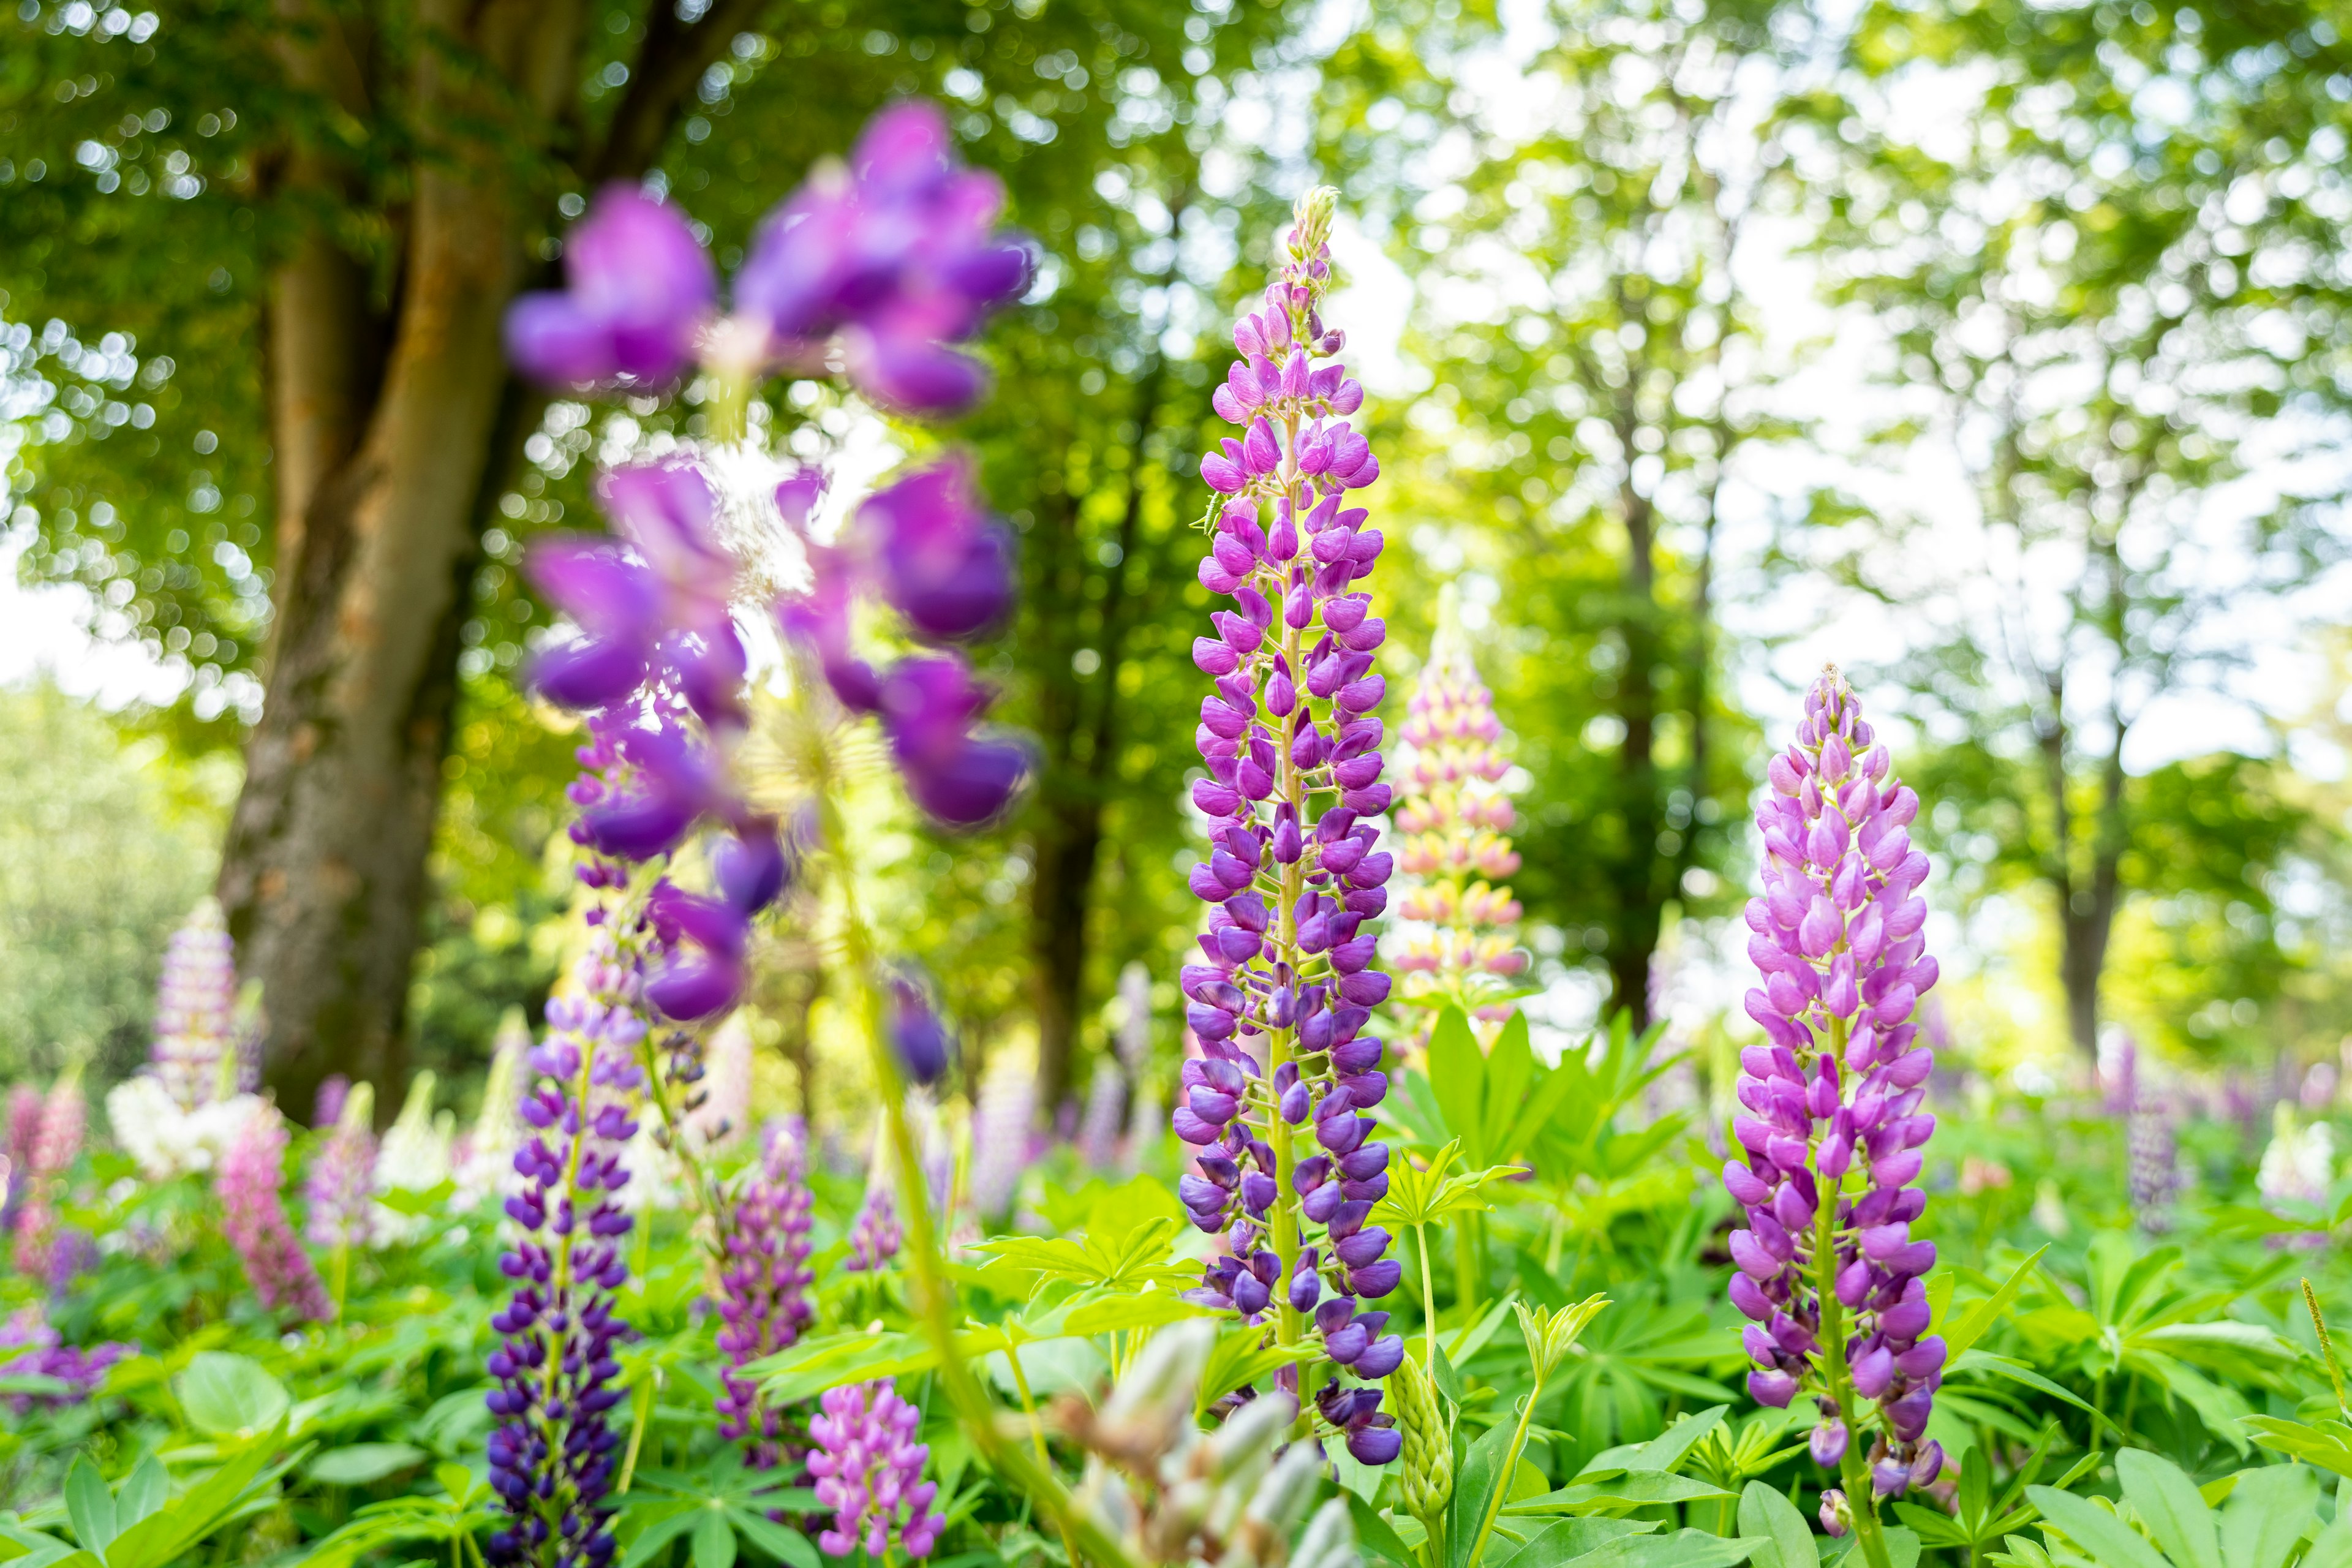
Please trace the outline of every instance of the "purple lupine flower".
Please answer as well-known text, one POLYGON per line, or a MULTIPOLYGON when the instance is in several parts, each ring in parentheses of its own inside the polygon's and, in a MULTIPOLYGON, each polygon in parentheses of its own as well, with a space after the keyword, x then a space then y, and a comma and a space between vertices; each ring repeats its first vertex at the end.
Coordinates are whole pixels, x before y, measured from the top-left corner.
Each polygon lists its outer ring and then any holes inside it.
POLYGON ((1010 531, 986 512, 979 498, 974 464, 969 454, 957 454, 901 479, 865 502, 858 519, 871 548, 875 574, 884 595, 918 635, 938 642, 981 635, 1003 617, 1014 597, 1010 531))
POLYGON ((807 1458, 820 1504, 835 1512, 834 1527, 818 1534, 818 1544, 830 1556, 849 1556, 862 1544, 870 1559, 879 1562, 893 1546, 909 1559, 925 1557, 934 1547, 944 1522, 932 1507, 938 1486, 921 1479, 929 1447, 913 1440, 920 1424, 920 1411, 899 1397, 887 1380, 836 1388, 824 1394, 809 1431, 816 1446, 807 1458))
POLYGON ((776 352, 803 363, 820 361, 828 341, 839 341, 851 382, 887 406, 920 414, 950 414, 971 404, 987 384, 981 364, 950 346, 972 337, 989 312, 1020 294, 1029 276, 1028 251, 995 228, 1003 194, 994 176, 960 167, 943 112, 934 104, 907 101, 882 111, 865 130, 847 164, 822 167, 763 224, 735 283, 736 311, 761 324, 776 352))
POLYGON ((636 1128, 629 1110, 645 1081, 635 1058, 646 1024, 635 1009, 636 975, 626 955, 600 927, 578 972, 578 989, 547 1004, 548 1037, 527 1058, 538 1079, 521 1100, 520 1113, 531 1133, 513 1162, 525 1184, 504 1206, 521 1234, 499 1267, 517 1284, 514 1297, 490 1321, 505 1340, 487 1363, 498 1384, 486 1400, 499 1424, 488 1441, 491 1478, 509 1521, 489 1537, 486 1554, 494 1564, 602 1565, 614 1552, 609 1496, 619 1439, 608 1414, 621 1400, 614 1348, 632 1331, 614 1310, 614 1294, 627 1278, 622 1243, 634 1223, 615 1200, 631 1177, 621 1158, 636 1128))
POLYGON ((1108 1172, 1117 1163, 1128 1100, 1126 1080, 1118 1063, 1107 1057, 1097 1062, 1089 1080, 1088 1090, 1079 1121, 1076 1143, 1080 1160, 1091 1169, 1108 1172))
POLYGON ((849 1237, 850 1254, 842 1266, 849 1272, 877 1272, 898 1252, 903 1241, 902 1230, 897 1216, 895 1202, 885 1177, 870 1182, 849 1237))
POLYGON ((923 984, 910 973, 901 973, 891 977, 887 1026, 889 1041, 898 1066, 911 1083, 928 1088, 945 1075, 954 1042, 923 984))
POLYGON ((1924 1436, 1945 1356, 1922 1286, 1937 1248, 1909 1234, 1926 1202, 1915 1181, 1935 1119, 1919 1110, 1934 1059, 1911 1020, 1918 997, 1937 982, 1937 963, 1924 952, 1926 856, 1908 838, 1918 797, 1895 777, 1845 679, 1832 668, 1814 684, 1794 743, 1769 765, 1772 796, 1757 816, 1767 852, 1763 893, 1747 906, 1750 952, 1767 984, 1747 994, 1746 1007, 1769 1037, 1743 1052, 1734 1132, 1745 1156, 1725 1166, 1725 1185, 1746 1209, 1748 1226, 1732 1233, 1732 1303, 1752 1321, 1744 1341, 1756 1363, 1748 1385, 1759 1403, 1784 1407, 1801 1393, 1820 1400, 1823 1419, 1811 1442, 1818 1461, 1838 1463, 1859 1427, 1879 1426, 1867 1456, 1874 1492, 1885 1497, 1935 1479, 1942 1450, 1924 1436))
POLYGON ((328 1130, 313 1155, 305 1178, 305 1238, 313 1246, 327 1249, 363 1245, 370 1236, 377 1150, 371 1124, 373 1087, 363 1084, 355 1089, 339 1074, 320 1086, 313 1124, 328 1130))
POLYGON ((0 1375, 47 1377, 67 1385, 58 1393, 45 1394, 22 1394, 10 1397, 8 1405, 21 1418, 37 1405, 57 1408, 88 1399, 104 1381, 107 1370, 114 1363, 139 1353, 137 1344, 110 1342, 87 1348, 66 1346, 37 1304, 27 1304, 0 1324, 0 1375))
POLYGON ((1037 1109, 1037 1079, 1033 1068, 1007 1056, 998 1056, 982 1077, 971 1119, 971 1150, 967 1188, 974 1213, 982 1223, 998 1222, 1007 1216, 1030 1159, 1030 1140, 1037 1109))
POLYGON ((784 1430, 782 1412, 763 1402, 756 1384, 731 1370, 792 1346, 814 1311, 807 1292, 814 1276, 807 1267, 814 1200, 806 1184, 801 1129, 796 1126, 771 1130, 761 1164, 742 1182, 720 1237, 723 1257, 718 1270, 720 1288, 719 1349, 728 1359, 717 1403, 721 1436, 744 1441, 752 1468, 772 1468, 783 1457, 777 1444, 784 1430))
POLYGON ((977 728, 994 694, 973 680, 967 662, 954 650, 905 657, 879 672, 851 651, 850 616, 859 585, 867 579, 864 570, 845 551, 809 545, 814 581, 809 592, 779 604, 779 622, 789 640, 813 656, 835 696, 851 713, 877 717, 910 796, 925 812, 951 826, 978 826, 1002 813, 1028 773, 1030 758, 1024 749, 1009 740, 985 738, 977 728))
POLYGON ((284 1121, 273 1106, 262 1102, 247 1114, 223 1152, 214 1180, 224 1210, 223 1230, 244 1265, 249 1282, 264 1309, 289 1311, 304 1321, 325 1321, 334 1315, 326 1290, 289 1222, 282 1203, 283 1159, 289 1139, 284 1121))
POLYGON ((151 1049, 153 1069, 180 1108, 192 1109, 218 1098, 223 1057, 233 1048, 237 987, 233 945, 216 900, 202 899, 167 943, 162 964, 151 1049))
MULTIPOLYGON (((1210 775, 1193 786, 1193 804, 1211 819, 1212 855, 1191 872, 1192 890, 1213 906, 1201 943, 1207 960, 1181 977, 1202 1056, 1185 1063, 1174 1129, 1200 1152, 1180 1192, 1194 1223, 1229 1246, 1192 1299, 1257 1320, 1273 1310, 1283 1343, 1317 1331, 1330 1362, 1363 1379, 1385 1377, 1403 1353, 1383 1311, 1359 1311, 1360 1301, 1388 1295, 1401 1278, 1386 1230, 1365 1222, 1387 1187, 1388 1150, 1363 1112, 1385 1098, 1381 1041, 1361 1032, 1391 988, 1364 923, 1383 911, 1392 857, 1373 849, 1391 792, 1380 780, 1383 680, 1371 668, 1386 630, 1361 590, 1384 542, 1347 496, 1375 479, 1379 463, 1345 419, 1361 405, 1362 389, 1335 360, 1344 337, 1323 324, 1318 308, 1331 281, 1327 242, 1336 193, 1323 187, 1300 200, 1282 275, 1234 333, 1242 354, 1213 398, 1219 413, 1244 432, 1202 459, 1202 475, 1223 498, 1202 584, 1235 603, 1194 646, 1195 663, 1216 682, 1195 738, 1210 775), (1293 1150, 1311 1124, 1314 1152, 1293 1150)), ((1387 1464, 1402 1447, 1376 1390, 1334 1387, 1315 1406, 1361 1463, 1387 1464)))
POLYGON ((521 373, 541 382, 585 387, 623 381, 642 384, 672 382, 694 363, 698 334, 716 306, 716 271, 688 222, 677 209, 635 187, 614 185, 600 193, 583 221, 572 228, 564 244, 565 290, 526 294, 515 302, 506 321, 509 356, 521 373))

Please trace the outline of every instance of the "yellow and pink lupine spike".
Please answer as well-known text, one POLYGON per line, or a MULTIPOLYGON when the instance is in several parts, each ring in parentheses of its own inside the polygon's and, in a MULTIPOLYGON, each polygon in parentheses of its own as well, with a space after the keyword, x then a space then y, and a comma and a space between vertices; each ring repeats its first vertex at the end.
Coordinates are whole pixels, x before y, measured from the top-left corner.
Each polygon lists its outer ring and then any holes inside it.
POLYGON ((1405 999, 1428 1005, 1458 1004, 1490 1026, 1509 1016, 1508 995, 1528 959, 1517 939, 1521 906, 1502 883, 1521 863, 1508 836, 1516 813, 1503 784, 1512 764, 1501 747, 1502 727, 1458 625, 1452 587, 1441 596, 1440 625, 1402 724, 1402 786, 1392 818, 1400 836, 1399 868, 1408 880, 1399 893, 1397 914, 1423 928, 1404 936, 1396 960, 1405 999))

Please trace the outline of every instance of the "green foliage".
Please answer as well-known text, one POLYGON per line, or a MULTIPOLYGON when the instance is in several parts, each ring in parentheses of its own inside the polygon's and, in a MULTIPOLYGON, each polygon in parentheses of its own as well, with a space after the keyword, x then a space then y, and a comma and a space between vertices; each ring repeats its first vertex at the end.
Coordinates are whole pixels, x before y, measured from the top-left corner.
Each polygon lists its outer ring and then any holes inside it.
POLYGON ((143 1059, 160 959, 165 941, 208 888, 234 772, 217 763, 182 763, 158 737, 144 737, 44 683, 0 694, 0 768, 10 782, 10 805, 0 816, 0 952, 5 952, 7 984, 0 988, 0 1078, 50 1078, 72 1057, 93 1057, 90 1078, 103 1086, 143 1059))

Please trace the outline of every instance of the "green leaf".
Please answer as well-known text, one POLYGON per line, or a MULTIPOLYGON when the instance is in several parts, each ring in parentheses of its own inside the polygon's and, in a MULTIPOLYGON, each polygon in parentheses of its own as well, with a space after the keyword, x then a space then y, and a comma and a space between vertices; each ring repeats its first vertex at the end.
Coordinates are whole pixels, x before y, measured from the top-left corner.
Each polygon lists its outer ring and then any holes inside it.
POLYGON ((2256 1444, 2352 1479, 2352 1429, 2345 1429, 2342 1423, 2330 1420, 2318 1426, 2277 1417, 2258 1415, 2246 1418, 2242 1424, 2253 1432, 2256 1444))
POLYGON ((1899 1527, 1888 1527, 1882 1532, 1888 1553, 1890 1568, 1916 1568, 1921 1551, 1921 1541, 1912 1531, 1899 1527))
POLYGON ((1759 1539, 1773 1542, 1779 1553, 1780 1568, 1820 1568, 1818 1550, 1807 1521, 1785 1495, 1760 1480, 1750 1481, 1742 1492, 1737 1516, 1738 1531, 1742 1539, 1759 1539))
POLYGON ((1612 1543, 1659 1529, 1657 1522, 1597 1518, 1559 1520, 1533 1536, 1516 1552, 1505 1559, 1498 1568, 1560 1568, 1564 1564, 1580 1561, 1612 1543))
POLYGON ((1738 1495, 1704 1480, 1657 1470, 1630 1470, 1612 1479, 1584 1481, 1510 1505, 1506 1511, 1514 1515, 1549 1512, 1586 1512, 1609 1508, 1729 1500, 1738 1495))
POLYGON ((1586 1554, 1570 1560, 1566 1568, 1727 1568, 1748 1562, 1763 1542, 1719 1538, 1696 1530, 1684 1530, 1668 1536, 1633 1536, 1612 1541, 1586 1554))
POLYGON ((274 1426, 291 1408, 286 1389, 255 1360, 229 1352, 207 1352, 196 1354, 177 1381, 178 1398, 191 1426, 206 1436, 220 1437, 250 1436, 274 1426))
POLYGON ((158 1568, 179 1558, 187 1547, 234 1518, 254 1490, 268 1485, 285 1470, 285 1463, 270 1466, 270 1455, 285 1437, 283 1419, 260 1439, 247 1444, 230 1455, 215 1471, 163 1509, 124 1530, 106 1553, 107 1568, 158 1568))
POLYGON ((101 1474, 85 1453, 76 1458, 64 1483, 64 1501, 78 1542, 82 1549, 102 1555, 118 1534, 114 1500, 101 1474))
POLYGON ((2048 1249, 2047 1243, 2024 1260, 1991 1296, 1975 1305, 1959 1323, 1944 1331, 1948 1363, 1958 1361, 2001 1315, 2007 1311, 2048 1249))
POLYGON ((2317 1477, 2301 1466, 2283 1465, 2242 1472, 2221 1516, 2221 1555, 2228 1568, 2281 1568, 2304 1533, 2312 1527, 2318 1491, 2317 1477))
POLYGON ((118 1528, 124 1531, 157 1512, 163 1505, 170 1492, 168 1473, 160 1459, 151 1454, 142 1459, 116 1494, 115 1506, 118 1528))
POLYGON ((2044 1529, 2060 1531, 2104 1568, 2169 1568, 2162 1555, 2146 1540, 2128 1528, 2117 1516, 2092 1502, 2052 1488, 2036 1486, 2028 1489, 2028 1496, 2044 1517, 2044 1529))
POLYGON ((692 1568, 731 1568, 736 1556, 736 1543, 734 1531, 723 1510, 707 1510, 702 1511, 693 1529, 691 1542, 692 1568))
POLYGON ((433 1471, 434 1479, 448 1495, 451 1501, 462 1506, 471 1499, 481 1484, 465 1466, 452 1462, 444 1462, 436 1466, 433 1471))
POLYGON ((2299 1568, 2352 1568, 2352 1510, 2347 1510, 2333 1523, 2321 1531, 2299 1568))
POLYGON ((305 1478, 318 1485, 346 1487, 366 1485, 417 1465, 431 1458, 426 1450, 407 1443, 391 1442, 354 1445, 325 1452, 311 1460, 302 1470, 305 1478))
POLYGON ((692 1502, 657 1505, 671 1511, 657 1514, 629 1543, 621 1560, 621 1568, 639 1568, 665 1549, 680 1535, 696 1527, 702 1510, 692 1502))
POLYGON ((1470 1164, 1486 1164, 1494 1158, 1483 1137, 1486 1062, 1475 1041, 1465 1015, 1458 1006, 1444 1007, 1433 1027, 1425 1057, 1428 1078, 1450 1132, 1463 1143, 1470 1164))
POLYGON ((2067 1389, 2013 1358, 1994 1355, 1984 1351, 1971 1351, 1963 1364, 1958 1357, 1947 1363, 1947 1377, 1962 1372, 1981 1371, 2015 1382, 2059 1399, 2084 1412, 2096 1422, 2106 1425, 2111 1431, 2116 1430, 2111 1419, 2067 1389))
POLYGON ((412 1217, 430 1215, 442 1212, 456 1191, 455 1181, 445 1180, 432 1187, 421 1189, 391 1188, 379 1191, 375 1195, 375 1202, 397 1214, 412 1217))
POLYGON ((1258 1343, 1264 1329, 1244 1325, 1223 1331, 1217 1338, 1203 1369, 1195 1399, 1196 1413, 1204 1413, 1210 1405, 1224 1394, 1273 1373, 1283 1365, 1306 1362, 1320 1354, 1312 1340, 1292 1346, 1258 1343))
POLYGON ((1388 1519, 1363 1497, 1349 1491, 1347 1500, 1359 1546, 1374 1558, 1393 1564, 1395 1568, 1418 1568, 1418 1558, 1399 1535, 1388 1519))
POLYGON ((1486 1431, 1472 1447, 1457 1472, 1457 1481, 1447 1521, 1447 1568, 1473 1568, 1468 1558, 1497 1489, 1502 1483, 1502 1468, 1513 1438, 1512 1423, 1505 1422, 1486 1431))
POLYGON ((1628 1470, 1675 1470, 1694 1446, 1716 1428, 1729 1407, 1720 1405, 1685 1416, 1661 1436, 1643 1446, 1637 1456, 1625 1461, 1628 1470))
POLYGON ((730 1507, 727 1513, 737 1532, 767 1555, 793 1568, 822 1568, 822 1560, 816 1549, 801 1532, 773 1522, 763 1515, 744 1508, 730 1507))
POLYGON ((2222 1568, 2217 1521, 2195 1485, 2179 1467, 2164 1458, 2135 1447, 2117 1452, 2116 1462, 2123 1493, 2176 1568, 2222 1568))

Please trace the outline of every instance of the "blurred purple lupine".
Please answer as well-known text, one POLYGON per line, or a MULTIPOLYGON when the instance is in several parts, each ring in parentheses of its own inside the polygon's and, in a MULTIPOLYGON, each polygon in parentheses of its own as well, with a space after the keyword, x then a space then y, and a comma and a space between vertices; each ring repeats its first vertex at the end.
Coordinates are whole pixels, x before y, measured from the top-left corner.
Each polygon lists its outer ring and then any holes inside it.
POLYGON ((37 1404, 54 1408, 88 1399, 104 1381, 109 1367, 139 1352, 136 1344, 109 1342, 87 1349, 61 1344, 58 1333, 37 1304, 27 1304, 0 1324, 0 1376, 47 1376, 65 1385, 59 1392, 46 1394, 18 1394, 6 1402, 13 1413, 22 1418, 37 1404))
POLYGON ((153 1068, 174 1101, 184 1110, 217 1099, 224 1057, 233 1050, 237 987, 233 944, 217 901, 208 897, 199 901, 188 918, 170 937, 162 963, 151 1049, 153 1068))
POLYGON ((716 307, 717 274, 688 221, 677 210, 639 189, 616 184, 603 191, 564 242, 565 290, 526 294, 514 304, 506 322, 509 356, 522 373, 543 382, 578 385, 626 382, 652 385, 674 381, 695 363, 698 335, 716 307))
POLYGON ((307 1321, 324 1321, 333 1317, 333 1308, 323 1285, 288 1220, 282 1203, 283 1160, 289 1139, 284 1121, 273 1105, 263 1102, 247 1114, 226 1147, 215 1173, 215 1187, 223 1206, 223 1230, 240 1258, 257 1299, 267 1310, 289 1311, 307 1321))
POLYGON ((1763 894, 1748 902, 1749 953, 1766 980, 1745 1002, 1769 1038, 1743 1052, 1734 1132, 1744 1157, 1726 1164, 1725 1185, 1746 1210, 1748 1226, 1732 1233, 1732 1303, 1751 1321, 1744 1342, 1756 1364, 1748 1387, 1759 1403, 1784 1407, 1801 1393, 1819 1400, 1822 1418, 1811 1441, 1815 1458, 1859 1483, 1851 1438, 1867 1435, 1870 1489, 1885 1497, 1936 1479, 1944 1456, 1925 1433, 1946 1352, 1931 1324, 1922 1278, 1934 1264, 1935 1245, 1909 1235, 1926 1203, 1916 1180, 1935 1120, 1919 1110, 1934 1059, 1911 1020, 1917 1000, 1937 979, 1937 961, 1924 954, 1926 854, 1913 847, 1906 828, 1919 809, 1916 793, 1897 781, 1844 679, 1832 668, 1812 686, 1794 743, 1769 765, 1772 795, 1757 816, 1767 853, 1763 894))
POLYGON ((869 1184, 849 1237, 850 1252, 842 1268, 850 1272, 877 1272, 899 1251, 903 1237, 887 1177, 878 1177, 869 1184))
POLYGON ((305 1238, 313 1246, 328 1249, 362 1246, 370 1235, 377 1148, 370 1122, 373 1090, 365 1084, 355 1089, 339 1074, 320 1086, 312 1126, 327 1130, 305 1173, 305 1238))
POLYGON ((819 1503, 835 1513, 833 1527, 818 1534, 818 1543, 829 1556, 849 1556, 862 1544, 869 1559, 879 1563, 893 1547, 909 1559, 928 1556, 944 1524, 932 1507, 938 1486, 921 1479, 929 1447, 913 1440, 920 1422, 920 1411, 899 1397, 887 1381, 846 1384, 821 1396, 821 1412, 810 1423, 815 1447, 807 1459, 819 1503))
MULTIPOLYGON (((1360 406, 1363 391, 1335 359, 1344 335, 1323 325, 1318 306, 1332 282, 1327 241, 1337 193, 1321 187, 1298 202, 1282 274, 1234 331, 1240 360, 1213 396, 1219 414, 1245 430, 1202 460, 1202 476, 1220 496, 1212 549, 1198 576, 1236 607, 1213 616, 1217 636, 1195 639, 1193 658, 1217 688, 1202 703, 1196 742, 1211 775, 1193 786, 1193 804, 1211 819, 1212 856, 1191 872, 1192 891, 1213 906, 1201 945, 1208 961, 1181 973, 1202 1057, 1185 1063, 1175 1131, 1201 1152, 1180 1193, 1197 1227, 1223 1235, 1229 1248, 1192 1298, 1255 1321, 1272 1310, 1282 1343, 1299 1343, 1311 1323, 1330 1363, 1368 1381, 1386 1377, 1403 1355, 1382 1311, 1358 1311, 1359 1300, 1386 1296, 1401 1278, 1386 1230, 1364 1223, 1387 1187, 1388 1146, 1371 1140, 1369 1110, 1386 1096, 1381 1040, 1360 1033, 1391 989, 1364 922, 1383 911, 1392 863, 1370 820, 1388 809, 1377 708, 1386 688, 1371 666, 1386 630, 1360 590, 1384 542, 1346 496, 1377 479, 1379 463, 1345 419, 1360 406), (1309 1121, 1319 1151, 1300 1158, 1292 1139, 1309 1121)), ((1318 1388, 1313 1405, 1361 1463, 1386 1464, 1402 1446, 1376 1390, 1333 1386, 1318 1388)))
POLYGON ((498 1425, 488 1439, 490 1479, 509 1519, 488 1542, 488 1561, 560 1568, 604 1564, 614 1552, 609 1498, 619 1439, 608 1414, 621 1400, 614 1347, 632 1332, 614 1310, 614 1294, 628 1277, 621 1244, 634 1223, 615 1199, 631 1176, 621 1157, 636 1128, 630 1109, 644 1084, 635 1052, 646 1026, 635 1009, 635 973, 600 930, 578 974, 584 984, 547 1004, 548 1037, 527 1058, 537 1080, 521 1100, 520 1115, 531 1133, 513 1162, 526 1185, 504 1205, 522 1234, 499 1266, 517 1284, 514 1297, 490 1321, 504 1339, 487 1364, 498 1385, 486 1398, 498 1425))
POLYGON ((782 1413, 762 1401, 756 1383, 734 1375, 733 1369, 794 1345, 814 1308, 806 1294, 814 1276, 807 1267, 814 1200, 805 1181, 802 1131, 793 1126, 771 1130, 761 1165, 743 1179, 721 1239, 719 1313, 725 1324, 718 1337, 718 1347, 728 1359, 717 1404, 722 1438, 746 1441, 751 1467, 772 1468, 782 1457, 777 1443, 783 1431, 782 1413))
POLYGON ((764 222, 735 281, 736 312, 764 328, 772 353, 803 364, 819 362, 828 342, 839 342, 852 383, 887 405, 928 416, 955 412, 975 401, 987 383, 982 366, 950 346, 971 338, 989 312, 1021 294, 1031 271, 1027 249, 995 228, 1003 194, 995 176, 960 166, 943 112, 936 105, 912 100, 886 109, 867 126, 845 166, 823 165, 764 222))
POLYGON ((598 495, 620 531, 618 540, 559 539, 536 547, 528 564, 536 584, 582 630, 577 639, 540 654, 531 677, 541 693, 563 705, 590 710, 589 742, 579 753, 585 772, 568 792, 579 812, 570 834, 593 857, 578 874, 591 889, 628 887, 627 865, 667 858, 705 818, 719 826, 707 846, 719 893, 696 895, 660 879, 633 913, 623 939, 639 942, 649 961, 643 998, 671 1020, 698 1021, 731 1008, 744 984, 742 955, 751 917, 781 892, 790 868, 774 820, 753 812, 730 784, 720 757, 746 722, 741 695, 747 662, 729 603, 737 566, 719 540, 716 499, 699 468, 668 461, 606 474, 598 495))

